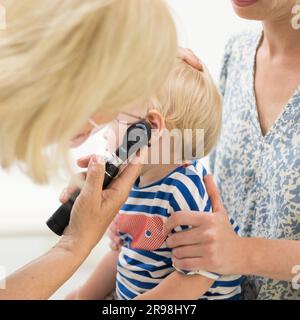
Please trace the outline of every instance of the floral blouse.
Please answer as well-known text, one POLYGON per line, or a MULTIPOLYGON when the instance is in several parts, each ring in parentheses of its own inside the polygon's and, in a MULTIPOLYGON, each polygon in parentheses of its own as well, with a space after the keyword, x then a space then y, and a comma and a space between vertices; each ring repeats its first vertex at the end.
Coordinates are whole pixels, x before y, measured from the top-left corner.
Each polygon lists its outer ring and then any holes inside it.
MULTIPOLYGON (((227 45, 221 77, 221 90, 224 97, 223 120, 223 131, 218 145, 210 158, 211 168, 216 180, 226 208, 239 225, 242 237, 261 237, 271 239, 281 239, 300 240, 300 85, 285 107, 283 112, 266 135, 262 135, 258 117, 254 87, 254 76, 256 53, 263 32, 257 30, 241 34, 232 38, 227 45)), ((248 276, 243 282, 243 299, 300 299, 300 290, 293 289, 292 283, 253 276, 248 276)))

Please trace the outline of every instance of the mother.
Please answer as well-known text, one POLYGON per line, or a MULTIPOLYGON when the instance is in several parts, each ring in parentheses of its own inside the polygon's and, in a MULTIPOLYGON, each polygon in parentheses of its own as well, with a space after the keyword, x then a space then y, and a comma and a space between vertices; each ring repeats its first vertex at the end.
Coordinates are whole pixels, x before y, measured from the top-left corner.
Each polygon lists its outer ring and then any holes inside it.
MULTIPOLYGON (((74 136, 81 137, 92 130, 85 124, 90 117, 99 123, 107 121, 122 107, 151 94, 167 77, 176 55, 176 33, 174 23, 162 0, 85 0, 59 1, 34 0, 18 1, 5 1, 7 14, 7 30, 0 32, 0 164, 4 167, 8 167, 16 160, 20 161, 28 174, 37 182, 45 182, 62 163, 66 164, 66 154, 70 139, 74 136)), ((44 255, 8 277, 6 282, 7 290, 0 290, 0 299, 46 299, 71 276, 84 260, 98 241, 122 204, 126 199, 131 186, 138 174, 138 166, 129 166, 122 176, 106 191, 102 193, 103 168, 98 157, 92 157, 83 189, 73 208, 70 224, 59 243, 44 255)))
POLYGON ((300 290, 295 286, 300 270, 300 35, 300 30, 295 30, 295 19, 292 15, 292 7, 296 5, 295 0, 232 0, 235 12, 243 18, 263 21, 263 31, 244 33, 231 39, 227 45, 221 80, 221 86, 224 97, 224 126, 220 142, 211 158, 212 169, 223 198, 223 205, 210 176, 207 180, 207 187, 214 205, 214 215, 197 215, 190 213, 171 217, 166 227, 169 231, 178 225, 193 225, 194 229, 171 235, 168 240, 169 247, 173 247, 174 263, 181 269, 204 269, 223 274, 242 274, 247 276, 244 282, 244 299, 300 299, 300 290), (226 211, 235 218, 241 227, 242 237, 237 237, 233 232, 228 221, 226 211))

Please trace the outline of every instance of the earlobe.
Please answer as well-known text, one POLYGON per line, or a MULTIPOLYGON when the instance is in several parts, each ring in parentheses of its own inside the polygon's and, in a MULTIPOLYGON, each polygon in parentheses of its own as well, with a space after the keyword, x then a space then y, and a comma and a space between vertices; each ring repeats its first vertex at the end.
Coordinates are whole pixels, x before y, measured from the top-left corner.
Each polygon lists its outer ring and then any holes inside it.
POLYGON ((158 111, 154 109, 149 111, 148 110, 147 119, 151 124, 152 128, 152 136, 151 143, 154 143, 159 140, 160 137, 162 132, 165 128, 165 120, 162 114, 158 111))
POLYGON ((155 110, 150 110, 147 115, 147 119, 151 124, 152 128, 155 130, 161 131, 162 130, 165 128, 165 120, 163 116, 159 111, 155 110))

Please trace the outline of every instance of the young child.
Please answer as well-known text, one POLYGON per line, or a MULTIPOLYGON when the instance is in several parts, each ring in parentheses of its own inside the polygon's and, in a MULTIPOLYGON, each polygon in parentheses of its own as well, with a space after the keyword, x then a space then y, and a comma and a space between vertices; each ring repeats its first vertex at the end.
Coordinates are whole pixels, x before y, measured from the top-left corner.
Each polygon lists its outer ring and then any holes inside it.
MULTIPOLYGON (((182 140, 184 148, 189 147, 199 157, 207 156, 217 141, 220 132, 221 122, 221 98, 207 70, 199 71, 182 61, 177 61, 164 87, 153 97, 146 104, 147 113, 146 118, 154 129, 151 143, 150 154, 155 148, 155 155, 159 154, 157 162, 143 165, 143 171, 133 187, 128 199, 121 209, 116 219, 119 234, 122 240, 122 245, 120 251, 110 251, 102 260, 96 270, 84 285, 69 295, 66 299, 104 299, 113 291, 113 299, 229 299, 238 299, 240 294, 240 276, 221 276, 202 270, 191 272, 187 270, 178 270, 172 265, 171 251, 166 244, 167 235, 163 231, 164 221, 173 213, 186 210, 210 212, 211 206, 203 181, 206 171, 199 160, 184 157, 182 151, 175 150, 178 145, 172 145, 168 150, 161 145, 166 131, 176 129, 182 133, 188 128, 192 134, 192 138, 182 140), (199 144, 194 141, 197 134, 197 129, 202 129, 204 133, 203 150, 199 150, 199 144), (163 158, 170 150, 170 160, 168 164, 164 163, 163 158)), ((129 122, 133 121, 135 115, 122 114, 121 117, 129 122)), ((185 230, 189 226, 183 226, 173 232, 185 230)), ((236 231, 238 227, 231 221, 236 231)))

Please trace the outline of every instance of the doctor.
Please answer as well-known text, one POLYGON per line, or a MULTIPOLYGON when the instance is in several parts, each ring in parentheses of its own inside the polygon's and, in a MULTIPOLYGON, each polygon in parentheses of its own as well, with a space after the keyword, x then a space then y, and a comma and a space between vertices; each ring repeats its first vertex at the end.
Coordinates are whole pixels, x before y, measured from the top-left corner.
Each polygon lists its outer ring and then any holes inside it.
MULTIPOLYGON (((7 30, 0 32, 0 163, 4 169, 17 161, 21 163, 30 177, 37 183, 44 183, 57 172, 63 162, 68 167, 67 154, 70 140, 80 141, 85 139, 91 132, 92 128, 85 124, 90 117, 98 123, 109 122, 120 110, 120 106, 125 106, 122 110, 151 93, 165 80, 176 56, 177 46, 175 26, 163 0, 145 0, 109 1, 101 0, 45 1, 19 1, 11 0, 7 7, 7 30)), ((0 290, 0 299, 47 299, 70 277, 83 262, 100 239, 122 204, 126 200, 131 187, 139 173, 139 165, 129 165, 120 177, 105 192, 101 189, 104 173, 102 159, 95 155, 78 161, 79 166, 88 167, 86 180, 72 211, 70 225, 56 245, 43 255, 6 278, 6 290, 0 290)), ((197 66, 199 63, 191 53, 183 50, 180 55, 197 66)))

